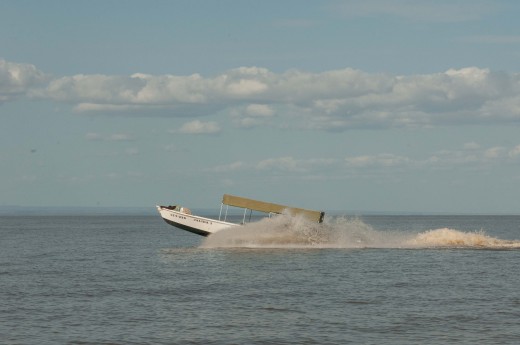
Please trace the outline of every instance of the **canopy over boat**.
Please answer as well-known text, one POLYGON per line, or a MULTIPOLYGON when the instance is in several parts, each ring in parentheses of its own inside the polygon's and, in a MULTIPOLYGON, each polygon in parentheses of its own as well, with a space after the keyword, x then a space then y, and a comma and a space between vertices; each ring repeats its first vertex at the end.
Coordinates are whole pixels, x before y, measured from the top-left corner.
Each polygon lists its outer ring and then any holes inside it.
POLYGON ((283 205, 260 201, 231 195, 227 194, 223 194, 222 204, 234 207, 237 207, 261 212, 270 213, 280 214, 285 211, 294 216, 301 215, 310 220, 315 221, 321 223, 324 217, 324 212, 291 207, 283 205))
POLYGON ((157 206, 157 209, 163 219, 169 224, 176 227, 199 235, 206 236, 224 229, 240 225, 246 223, 246 214, 249 210, 250 215, 249 220, 251 220, 252 211, 256 211, 269 214, 280 214, 287 211, 291 216, 302 216, 311 221, 322 223, 324 216, 324 212, 291 207, 278 204, 271 203, 225 194, 224 195, 222 201, 218 220, 199 216, 193 215, 189 209, 179 206, 157 206), (243 221, 240 224, 228 222, 227 219, 228 206, 244 209, 243 221), (226 206, 225 213, 222 218, 224 204, 226 206))

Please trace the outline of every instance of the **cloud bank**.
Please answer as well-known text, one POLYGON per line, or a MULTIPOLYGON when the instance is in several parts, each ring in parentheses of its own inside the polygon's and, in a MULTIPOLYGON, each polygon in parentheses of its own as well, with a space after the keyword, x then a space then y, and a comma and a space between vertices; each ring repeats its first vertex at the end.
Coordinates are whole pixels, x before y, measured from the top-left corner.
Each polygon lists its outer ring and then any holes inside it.
POLYGON ((516 165, 520 162, 520 145, 508 147, 497 146, 485 148, 471 141, 461 148, 434 152, 421 157, 406 156, 390 153, 341 157, 319 158, 297 158, 290 156, 263 159, 258 161, 237 161, 227 164, 214 167, 209 170, 213 173, 226 174, 244 172, 249 174, 254 172, 262 174, 267 170, 275 172, 308 178, 330 178, 331 173, 340 178, 345 178, 357 176, 365 177, 369 174, 388 175, 401 174, 405 172, 434 172, 459 168, 464 170, 482 172, 509 164, 516 165))
POLYGON ((217 123, 213 122, 203 122, 199 120, 195 120, 184 124, 180 129, 180 133, 189 134, 215 134, 221 131, 217 123))
POLYGON ((520 73, 497 72, 475 67, 456 69, 431 74, 413 75, 399 75, 368 73, 350 68, 314 73, 295 70, 277 73, 259 67, 244 67, 233 69, 212 77, 204 77, 198 74, 187 76, 135 74, 128 76, 104 75, 77 75, 52 78, 31 65, 12 63, 0 59, 0 102, 12 101, 23 97, 38 98, 71 105, 77 112, 151 116, 155 115, 192 118, 183 131, 197 133, 215 133, 221 129, 216 122, 202 122, 199 118, 224 112, 237 127, 272 126, 291 128, 336 131, 360 128, 420 127, 488 123, 518 123, 520 119, 520 73))

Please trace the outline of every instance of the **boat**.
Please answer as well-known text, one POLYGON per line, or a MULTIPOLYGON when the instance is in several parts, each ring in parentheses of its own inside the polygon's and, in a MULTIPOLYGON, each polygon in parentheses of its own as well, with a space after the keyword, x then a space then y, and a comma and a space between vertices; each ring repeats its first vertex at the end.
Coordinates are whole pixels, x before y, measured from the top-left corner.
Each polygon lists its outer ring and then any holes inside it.
POLYGON ((250 222, 253 211, 261 212, 267 217, 286 213, 292 216, 302 216, 310 221, 314 221, 319 223, 323 222, 324 212, 286 206, 232 195, 224 194, 222 200, 220 208, 219 218, 215 219, 194 215, 189 208, 177 205, 162 206, 158 205, 156 206, 159 213, 165 222, 175 227, 203 236, 208 236, 222 230, 246 224, 246 217, 250 222), (228 215, 229 207, 243 209, 243 215, 242 219, 239 223, 228 221, 228 215))

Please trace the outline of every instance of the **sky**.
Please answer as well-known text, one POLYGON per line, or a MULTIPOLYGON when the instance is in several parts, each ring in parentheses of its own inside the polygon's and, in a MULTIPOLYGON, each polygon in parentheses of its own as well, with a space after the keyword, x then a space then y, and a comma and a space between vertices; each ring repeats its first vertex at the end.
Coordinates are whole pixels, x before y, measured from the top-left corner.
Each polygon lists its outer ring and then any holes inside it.
POLYGON ((41 1, 0 1, 0 206, 75 207, 153 207, 157 204, 180 204, 195 209, 219 207, 222 194, 226 193, 304 208, 355 212, 520 214, 520 2, 475 0, 255 1, 113 1, 41 1))

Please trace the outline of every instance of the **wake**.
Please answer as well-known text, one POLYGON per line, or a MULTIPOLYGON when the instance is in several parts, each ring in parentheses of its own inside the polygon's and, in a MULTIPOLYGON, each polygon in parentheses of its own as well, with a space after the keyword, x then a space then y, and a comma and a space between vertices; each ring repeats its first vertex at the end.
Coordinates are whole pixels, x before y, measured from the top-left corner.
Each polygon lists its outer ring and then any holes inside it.
POLYGON ((267 218, 258 222, 247 224, 243 226, 226 229, 211 235, 202 243, 201 248, 354 248, 463 248, 486 249, 520 249, 520 241, 511 241, 499 239, 486 235, 483 231, 475 232, 465 232, 448 228, 435 229, 419 233, 413 233, 394 231, 378 231, 357 218, 349 219, 344 217, 334 218, 326 218, 324 223, 320 224, 308 221, 301 217, 293 217, 286 215, 282 215, 272 218, 267 218))

